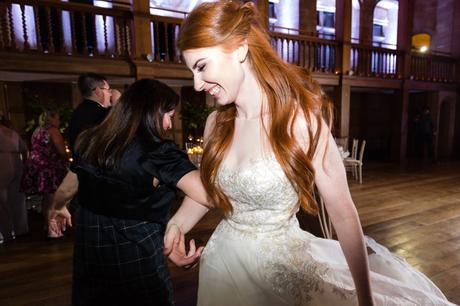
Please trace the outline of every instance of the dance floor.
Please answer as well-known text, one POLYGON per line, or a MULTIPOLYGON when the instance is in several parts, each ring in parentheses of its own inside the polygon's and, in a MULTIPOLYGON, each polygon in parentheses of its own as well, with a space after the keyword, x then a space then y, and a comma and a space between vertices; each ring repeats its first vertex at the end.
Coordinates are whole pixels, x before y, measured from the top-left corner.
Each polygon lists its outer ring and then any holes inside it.
MULTIPOLYGON (((365 233, 384 245, 426 274, 435 282, 452 302, 460 304, 460 162, 441 162, 435 165, 422 165, 418 163, 403 168, 390 164, 368 162, 364 166, 363 185, 358 184, 353 179, 349 179, 350 188, 362 222, 365 233)), ((31 233, 0 245, 0 306, 37 305, 70 306, 72 263, 72 246, 73 234, 70 230, 64 238, 57 240, 46 240, 40 217, 35 211, 29 211, 31 233)), ((171 272, 175 287, 177 306, 195 305, 198 280, 198 268, 187 271, 171 266, 171 272)), ((188 236, 197 240, 202 245, 208 240, 214 228, 222 216, 218 211, 213 211, 205 217, 188 236)), ((310 224, 316 220, 302 214, 298 216, 302 224, 310 224)), ((312 230, 318 227, 312 224, 312 230)))

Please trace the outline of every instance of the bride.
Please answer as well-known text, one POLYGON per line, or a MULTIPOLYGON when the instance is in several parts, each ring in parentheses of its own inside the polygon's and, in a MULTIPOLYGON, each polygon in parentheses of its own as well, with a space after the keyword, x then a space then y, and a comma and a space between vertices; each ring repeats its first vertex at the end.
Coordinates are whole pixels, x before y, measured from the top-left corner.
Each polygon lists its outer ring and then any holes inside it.
MULTIPOLYGON (((325 119, 330 119, 328 106, 318 85, 300 68, 283 62, 271 47, 267 36, 258 28, 256 12, 251 2, 243 4, 239 1, 219 1, 200 5, 194 9, 183 23, 178 42, 187 66, 193 72, 195 90, 206 91, 215 97, 219 107, 207 120, 205 131, 205 149, 201 167, 201 177, 211 203, 224 211, 226 216, 216 229, 203 252, 200 265, 198 302, 200 306, 245 305, 252 306, 291 305, 451 305, 439 289, 424 275, 374 241, 363 236, 360 222, 348 188, 343 164, 325 119), (300 207, 313 214, 318 210, 313 193, 313 184, 319 190, 337 233, 338 241, 318 238, 300 229, 295 214, 300 207), (366 246, 373 251, 367 257, 366 246)), ((204 206, 185 197, 184 203, 168 224, 165 240, 165 254, 180 246, 176 237, 189 231, 208 210, 204 206)))

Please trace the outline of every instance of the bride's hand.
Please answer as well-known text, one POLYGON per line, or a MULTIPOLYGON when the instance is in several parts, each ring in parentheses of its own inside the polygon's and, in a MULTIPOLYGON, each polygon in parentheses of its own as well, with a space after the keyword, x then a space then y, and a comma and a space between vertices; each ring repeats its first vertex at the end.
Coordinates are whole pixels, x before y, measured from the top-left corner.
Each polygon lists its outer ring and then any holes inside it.
POLYGON ((191 240, 188 255, 185 248, 185 238, 179 227, 174 224, 170 224, 167 229, 164 240, 164 254, 175 264, 180 267, 189 268, 193 266, 201 255, 203 247, 196 248, 194 240, 191 240))

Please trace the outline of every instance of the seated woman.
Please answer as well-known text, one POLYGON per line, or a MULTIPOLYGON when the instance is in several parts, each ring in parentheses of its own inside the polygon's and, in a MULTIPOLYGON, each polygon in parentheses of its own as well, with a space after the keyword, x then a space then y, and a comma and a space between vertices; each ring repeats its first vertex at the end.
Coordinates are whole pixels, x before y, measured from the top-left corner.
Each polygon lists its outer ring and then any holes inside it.
MULTIPOLYGON (((175 200, 177 187, 197 202, 206 203, 204 189, 199 178, 199 173, 183 151, 172 142, 164 139, 165 132, 172 127, 172 121, 179 99, 172 89, 160 82, 150 79, 143 79, 132 84, 123 94, 104 121, 98 126, 83 132, 77 140, 75 160, 62 184, 57 191, 53 204, 54 209, 50 215, 49 223, 58 231, 72 224, 70 215, 65 206, 77 192, 80 206, 75 213, 76 227, 73 276, 73 305, 173 305, 172 286, 163 250, 163 238, 171 204, 175 200)), ((192 264, 200 254, 203 248, 196 249, 192 240, 189 255, 182 250, 171 253, 169 257, 178 265, 192 264)), ((177 243, 183 243, 183 237, 177 243)))

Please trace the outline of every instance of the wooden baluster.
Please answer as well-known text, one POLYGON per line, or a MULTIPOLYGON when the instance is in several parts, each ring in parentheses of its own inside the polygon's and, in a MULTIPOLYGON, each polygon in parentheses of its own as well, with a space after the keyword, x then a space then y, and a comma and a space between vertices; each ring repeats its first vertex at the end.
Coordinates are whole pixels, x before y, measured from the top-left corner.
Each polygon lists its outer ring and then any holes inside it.
MULTIPOLYGON (((350 73, 351 71, 355 72, 356 70, 356 61, 355 52, 355 48, 351 47, 350 48, 350 73)), ((346 73, 346 71, 343 71, 343 73, 346 73)), ((343 48, 342 49, 343 51, 343 48)))
POLYGON ((311 42, 308 42, 308 50, 309 48, 308 55, 308 69, 311 71, 315 71, 316 55, 316 44, 311 42))
POLYGON ((5 3, 1 2, 3 3, 0 3, 0 49, 6 49, 7 45, 7 41, 5 37, 7 26, 5 18, 7 16, 7 12, 5 3))
POLYGON ((35 24, 35 28, 37 47, 37 51, 42 52, 43 52, 43 46, 41 41, 40 24, 39 15, 39 11, 40 7, 38 5, 33 8, 34 14, 35 24))
POLYGON ((104 39, 104 54, 105 56, 109 56, 108 40, 107 27, 107 17, 106 15, 102 15, 103 21, 104 39))
POLYGON ((417 57, 416 61, 417 71, 417 78, 415 79, 420 80, 421 80, 423 75, 423 62, 421 57, 417 57))
POLYGON ((160 61, 161 59, 160 49, 159 44, 160 39, 159 38, 159 23, 160 22, 156 21, 154 23, 154 30, 155 52, 155 60, 160 61))
POLYGON ((115 43, 114 50, 115 56, 120 56, 121 54, 121 39, 122 41, 121 34, 121 29, 119 24, 120 22, 119 17, 115 16, 113 17, 114 29, 115 40, 114 43, 115 43))
POLYGON ((325 72, 327 68, 327 48, 325 44, 321 43, 322 57, 322 71, 325 72))
POLYGON ((279 54, 282 59, 284 60, 284 38, 281 38, 281 42, 280 46, 281 44, 281 49, 279 54))
POLYGON ((128 20, 125 18, 123 18, 123 22, 124 26, 123 25, 123 30, 124 36, 123 34, 124 40, 123 42, 124 46, 124 55, 126 56, 130 56, 132 53, 131 34, 132 33, 131 31, 132 21, 128 20))
POLYGON ((48 50, 50 53, 54 53, 55 51, 53 39, 53 32, 51 20, 51 14, 50 7, 46 7, 46 15, 45 13, 47 25, 48 31, 48 50))
POLYGON ((1 49, 5 49, 9 47, 8 40, 8 25, 7 18, 8 14, 7 9, 7 5, 3 2, 1 3, 0 4, 0 37, 1 49))
POLYGON ((77 55, 77 46, 75 26, 75 12, 69 10, 70 22, 71 40, 71 48, 70 53, 75 55, 76 53, 77 55))
POLYGON ((306 52, 305 43, 306 43, 305 40, 302 40, 299 45, 299 64, 300 66, 305 68, 306 67, 305 63, 306 59, 306 55, 305 50, 306 52))
POLYGON ((366 49, 366 52, 368 52, 368 63, 367 76, 369 76, 373 75, 376 67, 375 68, 375 64, 374 66, 376 59, 375 61, 374 53, 372 49, 366 49))
POLYGON ((170 62, 169 45, 169 28, 169 23, 166 22, 164 23, 165 33, 164 41, 165 45, 165 60, 166 62, 170 62))
POLYGON ((357 67, 356 69, 359 76, 360 74, 360 77, 363 73, 363 66, 364 64, 363 53, 362 53, 360 48, 356 47, 356 51, 357 61, 357 67))
POLYGON ((91 19, 93 23, 92 24, 91 30, 92 30, 90 34, 92 36, 93 40, 92 39, 93 44, 92 49, 93 47, 93 55, 95 56, 99 55, 98 45, 97 41, 96 24, 96 16, 94 13, 90 13, 89 16, 91 19))
POLYGON ((287 53, 287 62, 292 63, 292 40, 288 40, 286 41, 287 53))
POLYGON ((57 9, 57 14, 56 27, 55 31, 58 30, 59 32, 59 40, 60 40, 58 48, 59 48, 59 53, 64 54, 66 54, 67 53, 64 36, 64 32, 63 19, 62 17, 63 13, 62 9, 57 9))
POLYGON ((84 55, 88 55, 88 39, 87 35, 86 18, 86 14, 82 12, 78 12, 81 14, 82 26, 83 45, 83 53, 84 55))
POLYGON ((8 8, 9 29, 9 38, 10 42, 9 44, 12 50, 17 50, 16 40, 14 30, 14 25, 12 13, 12 8, 13 4, 10 4, 8 8))
MULTIPOLYGON (((174 42, 177 41, 180 30, 180 24, 174 24, 174 32, 175 36, 174 38, 174 42)), ((180 51, 179 49, 175 47, 175 58, 174 62, 182 63, 181 62, 180 51)))
POLYGON ((318 55, 317 44, 316 42, 312 42, 310 46, 312 52, 311 53, 311 59, 310 63, 311 67, 311 71, 316 71, 318 66, 318 55))
POLYGON ((21 15, 21 19, 23 31, 23 37, 24 41, 23 48, 24 51, 28 51, 30 48, 30 46, 28 40, 27 27, 26 23, 25 6, 24 4, 20 4, 21 15))

